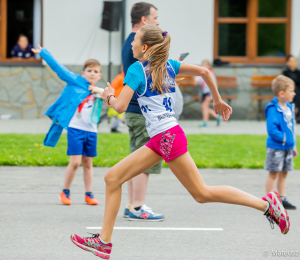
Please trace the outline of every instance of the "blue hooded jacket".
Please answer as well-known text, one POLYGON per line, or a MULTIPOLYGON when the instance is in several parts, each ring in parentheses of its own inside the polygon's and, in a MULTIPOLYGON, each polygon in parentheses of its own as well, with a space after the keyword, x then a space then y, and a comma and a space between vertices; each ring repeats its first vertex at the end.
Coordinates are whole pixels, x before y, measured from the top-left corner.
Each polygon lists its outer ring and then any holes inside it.
POLYGON ((81 76, 70 71, 66 68, 57 62, 53 57, 47 50, 43 48, 40 55, 47 63, 54 72, 56 72, 59 78, 67 83, 59 98, 50 107, 45 114, 52 120, 52 124, 48 132, 44 141, 44 145, 54 147, 58 141, 63 130, 68 128, 69 123, 71 120, 77 108, 91 92, 88 89, 90 83, 86 79, 81 76))
POLYGON ((268 103, 265 109, 265 114, 267 123, 267 127, 268 137, 266 141, 268 149, 269 148, 281 150, 293 149, 295 147, 296 143, 295 126, 294 111, 293 107, 290 103, 286 102, 286 105, 291 109, 293 117, 292 122, 292 128, 289 128, 288 121, 283 112, 278 102, 277 97, 274 97, 272 101, 268 103), (285 142, 282 141, 285 139, 285 142))

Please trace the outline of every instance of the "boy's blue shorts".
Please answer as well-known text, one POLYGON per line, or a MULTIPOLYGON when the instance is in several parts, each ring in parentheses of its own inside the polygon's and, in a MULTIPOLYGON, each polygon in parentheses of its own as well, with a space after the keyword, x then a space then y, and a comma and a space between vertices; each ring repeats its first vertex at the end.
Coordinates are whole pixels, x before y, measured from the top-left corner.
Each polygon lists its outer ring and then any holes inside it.
POLYGON ((83 155, 87 157, 96 157, 97 155, 97 133, 91 132, 86 131, 69 127, 67 136, 68 140, 68 146, 67 155, 83 155))

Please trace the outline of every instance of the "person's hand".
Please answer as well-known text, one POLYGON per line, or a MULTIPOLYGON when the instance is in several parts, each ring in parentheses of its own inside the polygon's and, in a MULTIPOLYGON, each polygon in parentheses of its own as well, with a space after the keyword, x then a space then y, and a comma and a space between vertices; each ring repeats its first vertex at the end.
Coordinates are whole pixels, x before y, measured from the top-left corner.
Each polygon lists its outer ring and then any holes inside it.
POLYGON ((40 53, 42 49, 41 45, 39 43, 38 48, 34 49, 35 48, 30 49, 33 50, 31 51, 37 54, 41 54, 40 53))
POLYGON ((293 157, 295 158, 298 154, 297 148, 294 148, 293 151, 293 157))
POLYGON ((114 95, 114 90, 111 86, 109 82, 107 82, 107 88, 105 88, 101 95, 103 100, 106 101, 107 96, 110 95, 114 95))
POLYGON ((213 103, 213 107, 216 114, 218 114, 219 111, 224 121, 228 121, 229 118, 232 113, 232 108, 221 99, 220 99, 216 101, 214 99, 213 103))
POLYGON ((181 62, 180 57, 180 55, 177 55, 176 60, 181 63, 183 63, 181 64, 185 63, 183 59, 181 62))
POLYGON ((88 90, 92 92, 92 94, 98 93, 98 94, 102 95, 102 94, 104 90, 99 88, 94 85, 90 85, 88 89, 88 90))

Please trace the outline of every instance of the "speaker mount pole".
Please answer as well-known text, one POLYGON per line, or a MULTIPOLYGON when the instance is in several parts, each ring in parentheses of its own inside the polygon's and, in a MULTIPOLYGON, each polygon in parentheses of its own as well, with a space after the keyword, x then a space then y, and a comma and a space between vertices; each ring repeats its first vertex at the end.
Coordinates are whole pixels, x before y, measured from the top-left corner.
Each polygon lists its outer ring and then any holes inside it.
POLYGON ((109 31, 109 60, 108 75, 108 80, 111 84, 111 64, 112 66, 111 57, 111 31, 109 31))

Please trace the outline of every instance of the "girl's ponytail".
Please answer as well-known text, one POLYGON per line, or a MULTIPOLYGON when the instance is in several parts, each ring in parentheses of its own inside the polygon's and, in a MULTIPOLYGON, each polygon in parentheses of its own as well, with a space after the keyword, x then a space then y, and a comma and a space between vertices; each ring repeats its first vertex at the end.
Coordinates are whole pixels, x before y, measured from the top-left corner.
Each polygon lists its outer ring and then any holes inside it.
POLYGON ((152 84, 151 89, 156 89, 160 94, 164 94, 163 89, 167 92, 169 92, 168 86, 170 85, 168 82, 169 75, 166 68, 166 64, 168 60, 171 38, 169 33, 162 31, 159 27, 152 25, 146 25, 140 28, 143 33, 141 37, 141 44, 144 45, 144 44, 148 45, 148 49, 144 55, 142 61, 150 61, 147 67, 150 70, 147 70, 147 74, 151 74, 152 76, 153 86, 152 84))

